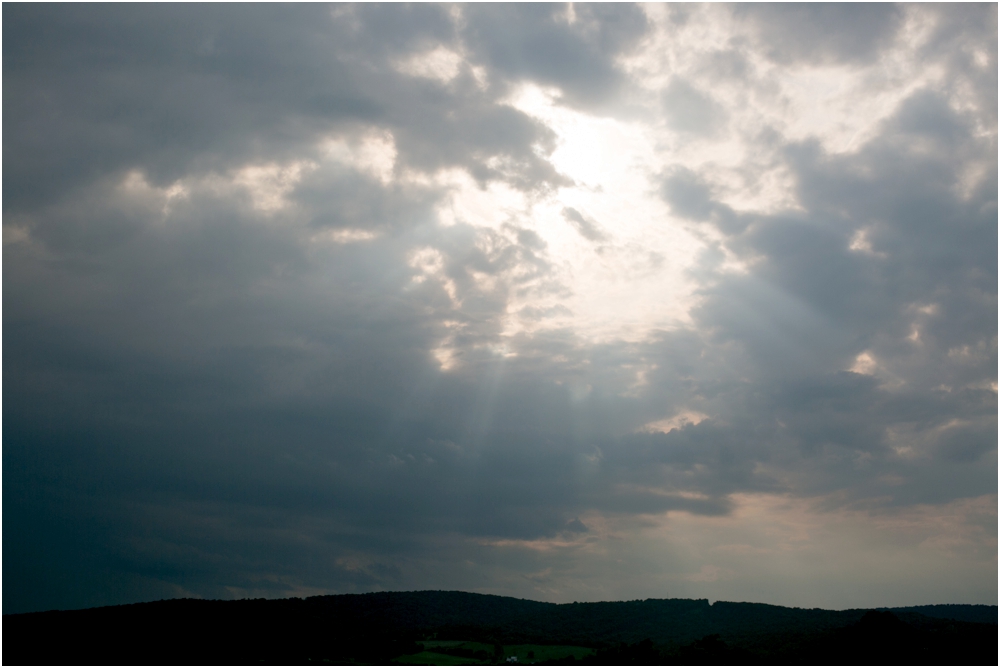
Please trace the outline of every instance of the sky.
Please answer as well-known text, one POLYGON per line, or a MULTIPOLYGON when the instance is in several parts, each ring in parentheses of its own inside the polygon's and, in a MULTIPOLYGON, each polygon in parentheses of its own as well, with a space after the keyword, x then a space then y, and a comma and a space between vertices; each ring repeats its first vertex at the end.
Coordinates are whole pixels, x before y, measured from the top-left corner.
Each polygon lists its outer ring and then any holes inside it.
POLYGON ((832 608, 997 602, 997 4, 628 5, 10 4, 3 5, 3 613, 76 608, 177 597, 232 598, 447 589, 561 602, 678 597, 832 608))

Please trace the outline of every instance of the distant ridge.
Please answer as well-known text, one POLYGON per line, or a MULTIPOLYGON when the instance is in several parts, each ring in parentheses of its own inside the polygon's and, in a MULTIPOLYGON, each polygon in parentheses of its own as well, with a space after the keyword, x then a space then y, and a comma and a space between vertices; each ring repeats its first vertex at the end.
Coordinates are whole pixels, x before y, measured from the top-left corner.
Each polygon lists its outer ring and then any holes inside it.
POLYGON ((915 612, 928 617, 980 623, 998 624, 998 606, 975 604, 937 604, 933 605, 914 606, 890 608, 879 608, 879 610, 887 610, 895 612, 915 612))
POLYGON ((952 605, 834 611, 696 599, 653 599, 613 602, 559 604, 455 591, 418 591, 227 601, 180 599, 79 610, 5 615, 5 663, 22 664, 210 664, 305 663, 317 658, 332 662, 383 663, 421 651, 421 640, 472 640, 496 648, 525 644, 589 647, 597 652, 591 660, 600 663, 659 663, 675 656, 680 662, 764 663, 960 663, 979 665, 996 664, 997 606, 952 605))

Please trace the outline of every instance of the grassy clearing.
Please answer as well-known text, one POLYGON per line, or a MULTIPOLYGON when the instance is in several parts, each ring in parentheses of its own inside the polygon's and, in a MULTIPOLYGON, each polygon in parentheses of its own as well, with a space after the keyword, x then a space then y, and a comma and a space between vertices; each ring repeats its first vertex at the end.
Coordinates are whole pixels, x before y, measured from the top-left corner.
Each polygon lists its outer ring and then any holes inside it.
POLYGON ((594 654, 594 649, 575 646, 564 646, 534 645, 528 644, 526 645, 512 645, 504 646, 505 659, 516 656, 518 662, 527 664, 551 660, 561 659, 572 656, 575 660, 594 654))
POLYGON ((414 665, 486 665, 495 663, 494 646, 490 644, 470 641, 454 640, 445 641, 437 640, 429 640, 420 642, 425 650, 417 654, 402 656, 394 659, 394 663, 400 663, 414 665))
MULTIPOLYGON (((493 653, 493 645, 477 642, 456 640, 446 641, 431 640, 421 642, 425 650, 419 653, 397 657, 392 663, 414 665, 488 665, 496 663, 493 653)), ((508 665, 505 660, 516 656, 518 664, 529 664, 572 657, 577 660, 595 653, 593 649, 576 646, 558 646, 526 644, 504 646, 503 664, 508 665)))
POLYGON ((468 650, 473 652, 482 651, 492 655, 494 649, 494 645, 479 642, 456 640, 443 641, 439 640, 427 640, 419 642, 427 650, 432 651, 437 648, 450 649, 457 649, 468 650))
POLYGON ((399 664, 418 665, 483 665, 490 662, 469 658, 453 656, 431 651, 424 651, 416 654, 401 656, 394 659, 393 663, 399 664))

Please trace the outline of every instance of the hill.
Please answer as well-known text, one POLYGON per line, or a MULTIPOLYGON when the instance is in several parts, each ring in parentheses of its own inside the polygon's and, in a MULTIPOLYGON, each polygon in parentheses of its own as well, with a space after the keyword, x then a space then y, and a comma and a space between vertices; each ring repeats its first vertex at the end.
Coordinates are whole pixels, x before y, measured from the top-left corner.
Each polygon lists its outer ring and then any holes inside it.
POLYGON ((4 664, 129 664, 494 663, 516 656, 522 662, 533 657, 540 663, 658 663, 935 664, 996 665, 997 606, 923 606, 879 611, 803 609, 753 603, 709 602, 703 599, 650 599, 638 601, 559 604, 461 592, 424 591, 322 596, 301 599, 217 601, 181 599, 71 611, 54 611, 4 616, 4 664), (551 647, 578 648, 555 651, 551 647))

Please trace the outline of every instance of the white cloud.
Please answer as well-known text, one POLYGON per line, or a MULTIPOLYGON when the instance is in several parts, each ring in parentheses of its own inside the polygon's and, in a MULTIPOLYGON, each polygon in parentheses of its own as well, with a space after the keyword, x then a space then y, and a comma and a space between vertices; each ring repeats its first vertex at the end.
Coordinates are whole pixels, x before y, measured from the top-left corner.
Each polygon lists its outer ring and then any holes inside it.
POLYGON ((377 178, 382 184, 389 184, 393 179, 397 156, 397 151, 392 133, 386 130, 374 128, 354 135, 345 136, 339 135, 330 137, 321 142, 320 147, 325 158, 353 168, 377 178))
POLYGON ((684 410, 670 417, 650 422, 642 426, 641 431, 648 433, 668 433, 674 430, 682 428, 688 425, 696 425, 710 417, 706 414, 696 411, 684 410))
POLYGON ((443 83, 448 83, 458 75, 464 58, 458 53, 443 46, 438 46, 431 50, 411 55, 404 59, 396 62, 394 66, 401 72, 411 76, 427 78, 439 81, 443 83))

